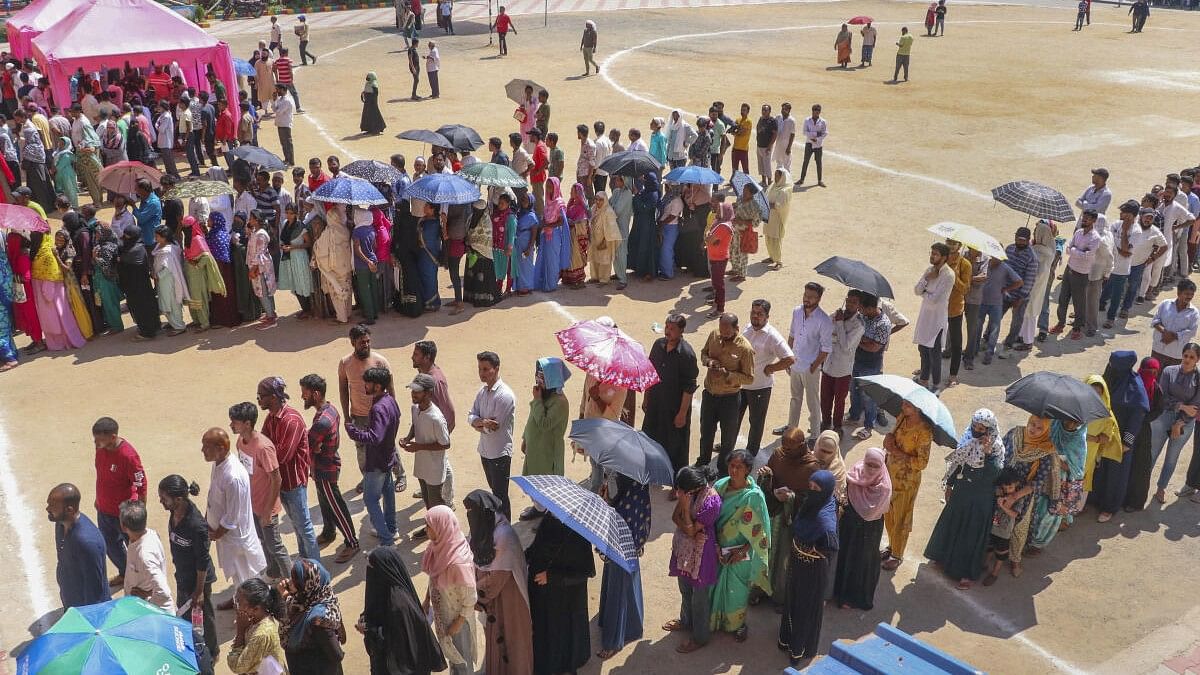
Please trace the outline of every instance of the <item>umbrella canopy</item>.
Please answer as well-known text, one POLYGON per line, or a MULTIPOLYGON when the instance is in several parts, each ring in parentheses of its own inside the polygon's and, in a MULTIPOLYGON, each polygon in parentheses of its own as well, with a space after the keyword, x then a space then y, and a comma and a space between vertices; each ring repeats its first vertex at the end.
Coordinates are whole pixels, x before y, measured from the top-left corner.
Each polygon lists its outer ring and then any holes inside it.
POLYGON ((939 398, 927 389, 905 377, 884 374, 856 377, 864 393, 878 403, 881 408, 898 418, 901 413, 901 401, 906 401, 917 408, 933 430, 933 440, 940 445, 953 448, 958 445, 958 436, 950 412, 939 398))
POLYGON ((49 631, 32 641, 18 659, 17 671, 23 673, 71 673, 77 675, 141 675, 147 673, 195 674, 199 672, 191 624, 134 597, 124 597, 117 600, 87 606, 70 608, 49 631))
POLYGON ((653 483, 658 485, 673 486, 674 478, 671 462, 663 447, 644 433, 622 422, 601 418, 588 418, 572 422, 569 438, 577 443, 600 466, 621 474, 641 484, 653 483))
POLYGON ((405 198, 422 200, 434 204, 468 204, 479 200, 481 196, 479 188, 462 177, 454 174, 429 174, 412 183, 405 191, 405 198))
POLYGON ((350 176, 362 179, 372 183, 378 183, 391 185, 405 175, 391 165, 380 160, 355 160, 342 167, 340 172, 350 176))
POLYGON ((508 98, 519 105, 525 102, 525 97, 524 91, 527 86, 532 88, 535 98, 538 92, 546 89, 532 80, 520 79, 514 79, 505 85, 505 93, 508 98))
POLYGON ((233 62, 235 74, 241 76, 255 76, 256 72, 254 66, 252 65, 246 60, 239 58, 233 58, 233 62))
POLYGON ((1058 191, 1037 182, 1022 180, 1006 183, 991 190, 993 199, 1010 208, 1037 218, 1065 222, 1075 220, 1075 215, 1066 197, 1058 191))
POLYGON ((952 222, 944 221, 928 227, 928 231, 942 237, 955 240, 990 257, 995 257, 1003 260, 1007 259, 1004 246, 994 237, 973 226, 952 222))
POLYGON ((814 270, 820 274, 840 282, 849 287, 880 297, 895 298, 894 293, 887 279, 881 274, 863 262, 839 256, 834 256, 817 265, 814 270))
POLYGON ((190 180, 176 184, 164 194, 164 199, 178 199, 182 200, 201 197, 205 198, 218 196, 223 194, 234 195, 234 190, 226 183, 222 181, 206 180, 190 180))
POLYGON ((736 170, 730 180, 730 183, 734 189, 734 199, 740 199, 746 185, 751 185, 754 189, 754 201, 758 206, 762 220, 766 221, 769 217, 770 207, 763 189, 761 185, 748 175, 736 170))
POLYGON ((436 147, 449 148, 453 148, 453 143, 443 135, 434 131, 423 129, 410 129, 397 134, 398 139, 415 141, 432 145, 436 147))
POLYGON ((595 319, 576 323, 555 333, 562 350, 565 359, 602 382, 637 391, 645 391, 659 382, 658 373, 646 355, 642 345, 617 328, 600 324, 595 319))
POLYGON ((30 208, 16 204, 0 203, 0 227, 14 231, 31 233, 36 232, 48 233, 50 229, 48 222, 41 217, 37 212, 30 208))
POLYGON ((860 15, 849 19, 847 23, 853 25, 862 25, 874 22, 871 16, 860 15))
POLYGON ((480 136, 473 128, 457 124, 453 124, 440 127, 435 131, 447 138, 452 144, 450 147, 460 152, 470 152, 484 145, 484 142, 480 136))
POLYGON ((387 204, 387 199, 373 185, 362 179, 346 176, 339 176, 321 185, 312 195, 312 200, 327 203, 347 204, 359 206, 382 205, 387 204))
POLYGON ((691 165, 676 168, 667 173, 663 180, 669 182, 684 184, 696 184, 719 185, 725 181, 720 174, 706 167, 691 165))
POLYGON ((287 166, 281 159, 272 153, 260 147, 251 145, 241 145, 226 153, 236 158, 243 160, 252 165, 258 166, 265 170, 272 171, 285 169, 287 166))
POLYGON ((456 174, 475 185, 497 187, 524 188, 528 186, 528 182, 508 166, 493 163, 478 162, 463 168, 456 174))
POLYGON ((100 185, 110 191, 126 195, 135 193, 136 183, 142 179, 146 179, 155 187, 159 186, 162 173, 156 169, 140 162, 127 160, 110 165, 101 170, 99 175, 100 185))
POLYGON ((622 151, 609 156, 599 164, 599 169, 612 175, 633 176, 640 176, 652 172, 657 174, 662 168, 659 162, 646 151, 622 151))
POLYGON ((583 537, 598 549, 600 553, 629 572, 635 571, 638 567, 632 534, 622 517, 599 496, 565 477, 556 475, 535 475, 531 476, 515 476, 511 478, 533 501, 549 511, 566 526, 583 537))
POLYGON ((1040 417, 1085 423, 1108 417, 1109 413, 1100 397, 1091 386, 1078 379, 1050 371, 1039 371, 1021 378, 1006 388, 1006 402, 1040 417))

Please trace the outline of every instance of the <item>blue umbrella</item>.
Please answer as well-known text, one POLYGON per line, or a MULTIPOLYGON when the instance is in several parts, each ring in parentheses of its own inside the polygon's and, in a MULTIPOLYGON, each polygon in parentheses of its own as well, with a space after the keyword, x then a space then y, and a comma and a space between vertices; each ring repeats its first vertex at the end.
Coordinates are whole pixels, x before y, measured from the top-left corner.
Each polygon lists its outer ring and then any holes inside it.
POLYGON ((901 415, 901 401, 906 401, 917 408, 932 428, 934 441, 945 447, 958 447, 958 437, 951 414, 942 401, 925 387, 905 377, 884 374, 878 375, 855 377, 855 381, 862 386, 864 393, 872 398, 882 408, 897 418, 901 415))
POLYGON ((638 565, 631 532, 622 517, 599 496, 563 476, 551 475, 517 476, 511 478, 533 501, 549 511, 569 528, 582 536, 599 550, 601 554, 631 573, 637 569, 638 565))
POLYGON ((734 189, 734 199, 740 199, 746 185, 751 185, 754 189, 754 193, 753 200, 759 208, 760 214, 763 221, 769 220, 770 206, 762 186, 752 178, 746 174, 736 170, 730 180, 730 183, 734 189))
POLYGON ((675 168, 667 173, 663 180, 669 182, 685 184, 698 184, 719 185, 725 181, 720 174, 708 168, 694 165, 675 168))
POLYGON ((405 198, 422 200, 434 204, 449 204, 453 205, 474 203, 482 197, 479 188, 462 177, 454 174, 446 174, 438 173, 424 176, 411 184, 405 191, 405 198))
POLYGON ((379 205, 387 204, 387 199, 375 187, 365 180, 347 176, 339 176, 323 184, 313 193, 312 198, 316 201, 360 206, 379 205))
POLYGON ((663 447, 644 433, 622 422, 599 418, 590 418, 573 421, 569 438, 576 442, 600 466, 624 475, 641 484, 652 483, 671 487, 675 482, 671 462, 663 447))
POLYGON ((243 76, 255 76, 256 72, 254 66, 244 59, 238 58, 233 58, 233 63, 236 75, 243 76))

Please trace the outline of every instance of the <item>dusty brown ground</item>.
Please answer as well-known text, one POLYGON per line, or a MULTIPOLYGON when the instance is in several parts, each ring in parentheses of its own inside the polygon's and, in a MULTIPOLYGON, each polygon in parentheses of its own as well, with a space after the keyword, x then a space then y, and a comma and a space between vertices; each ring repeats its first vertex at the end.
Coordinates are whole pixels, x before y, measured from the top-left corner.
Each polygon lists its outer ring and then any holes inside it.
MULTIPOLYGON (((1127 35, 1124 11, 1097 5, 1089 30, 1074 34, 1071 9, 955 6, 945 39, 916 38, 910 84, 888 85, 899 21, 918 29, 923 13, 918 5, 860 2, 705 10, 621 12, 603 16, 601 40, 606 76, 578 80, 580 15, 557 16, 545 30, 525 20, 507 59, 495 59, 478 26, 459 26, 460 36, 438 40, 443 60, 441 101, 410 102, 399 38, 380 25, 314 33, 312 50, 327 57, 297 74, 306 115, 296 117, 297 156, 381 157, 400 151, 412 158, 424 149, 392 137, 403 129, 459 122, 502 137, 515 126, 501 87, 512 77, 534 78, 551 90, 552 126, 568 139, 575 124, 603 118, 610 127, 648 129, 648 119, 674 107, 695 112, 717 97, 730 104, 791 101, 800 115, 818 101, 830 123, 825 188, 795 194, 781 273, 752 263, 749 280, 731 292, 730 309, 746 316, 753 297, 770 298, 781 331, 814 264, 834 253, 867 259, 891 278, 901 310, 915 317, 917 303, 908 291, 926 262, 929 224, 946 219, 978 224, 1006 242, 1025 218, 989 201, 988 188, 1016 178, 1040 179, 1074 198, 1087 184, 1089 167, 1109 166, 1116 203, 1143 192, 1166 173, 1194 163, 1194 127, 1180 122, 1192 113, 1190 71, 1171 65, 1194 44, 1200 26, 1192 15, 1157 13, 1145 35, 1127 35), (881 35, 873 69, 833 71, 833 37, 841 20, 863 13, 875 16, 881 35), (357 128, 361 77, 368 69, 379 72, 389 129, 383 137, 361 138, 357 128)), ((228 405, 250 399, 261 376, 281 375, 298 398, 297 380, 309 371, 336 378, 336 360, 349 350, 342 327, 285 320, 275 331, 224 330, 139 344, 125 335, 98 339, 80 351, 40 355, 5 376, 0 416, 11 474, 5 504, 13 533, 0 548, 4 570, 0 627, 8 648, 23 640, 34 609, 55 601, 53 531, 40 512, 46 492, 59 481, 73 481, 94 497, 90 423, 100 415, 114 415, 145 461, 152 484, 173 471, 208 484, 198 440, 208 426, 225 426, 228 405)), ((828 610, 822 644, 864 636, 878 621, 890 622, 991 672, 1150 672, 1195 640, 1196 537, 1199 507, 1184 501, 1098 525, 1089 511, 1017 580, 1005 575, 993 588, 958 592, 919 556, 939 511, 940 455, 935 451, 918 508, 908 559, 896 574, 883 574, 873 612, 828 610)), ((698 348, 714 325, 701 319, 702 283, 633 283, 622 297, 594 289, 539 295, 451 318, 445 312, 415 321, 385 317, 374 336, 404 382, 413 341, 435 339, 462 417, 476 390, 474 353, 487 347, 502 354, 504 378, 518 394, 521 426, 536 357, 559 353, 552 332, 577 318, 612 315, 628 333, 650 344, 652 324, 674 310, 690 315, 688 338, 698 348)), ((654 536, 644 560, 645 637, 602 666, 593 658, 585 673, 772 672, 786 664, 773 647, 779 619, 768 607, 750 613, 751 639, 745 646, 719 635, 709 648, 682 658, 659 626, 676 612, 678 593, 665 572, 669 550, 669 504, 657 494, 654 536)), ((960 423, 981 405, 995 408, 1006 429, 1023 415, 1002 403, 1002 387, 1021 375, 1045 367, 1081 376, 1100 371, 1110 347, 1148 351, 1144 310, 1107 340, 1041 347, 1023 361, 1002 361, 970 373, 943 397, 960 423)), ((461 423, 452 450, 460 495, 483 483, 471 428, 461 423)), ((365 557, 336 566, 328 561, 347 616, 361 611, 365 557)), ((918 360, 908 332, 898 335, 887 361, 889 373, 908 373, 918 360)), ((406 493, 397 500, 404 533, 421 526, 418 504, 406 493)), ((768 422, 772 428, 786 416, 786 382, 780 381, 768 422)), ((347 672, 366 672, 361 642, 348 645, 347 672)), ((152 507, 152 528, 165 532, 165 514, 152 507)), ((846 447, 851 463, 875 440, 846 447)), ((221 635, 232 638, 232 616, 221 614, 221 635)), ((244 57, 254 41, 241 37, 232 46, 244 57)), ((567 395, 577 403, 582 377, 573 378, 567 395)), ((831 310, 845 289, 834 288, 823 304, 831 310)), ((272 128, 263 126, 264 145, 277 148, 272 128)), ((348 491, 358 478, 351 467, 341 482, 348 491)), ((418 555, 406 541, 399 546, 416 565, 418 555)), ((566 141, 569 175, 577 147, 566 141)), ((279 296, 282 312, 295 310, 294 301, 279 296)), ((568 474, 582 478, 584 464, 573 463, 568 474)), ((593 610, 600 587, 591 583, 593 610)))

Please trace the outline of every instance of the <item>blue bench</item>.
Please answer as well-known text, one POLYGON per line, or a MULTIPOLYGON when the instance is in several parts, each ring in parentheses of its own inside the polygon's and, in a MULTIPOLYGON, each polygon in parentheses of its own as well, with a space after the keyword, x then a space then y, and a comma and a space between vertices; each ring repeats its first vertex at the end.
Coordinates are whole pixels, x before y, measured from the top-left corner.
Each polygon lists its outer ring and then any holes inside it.
MULTIPOLYGON (((900 673, 908 675, 984 675, 982 671, 919 640, 888 624, 881 623, 876 626, 874 634, 858 642, 838 641, 834 642, 828 655, 805 670, 805 675, 895 675, 900 673)), ((789 668, 784 671, 785 675, 800 675, 800 671, 789 668)))

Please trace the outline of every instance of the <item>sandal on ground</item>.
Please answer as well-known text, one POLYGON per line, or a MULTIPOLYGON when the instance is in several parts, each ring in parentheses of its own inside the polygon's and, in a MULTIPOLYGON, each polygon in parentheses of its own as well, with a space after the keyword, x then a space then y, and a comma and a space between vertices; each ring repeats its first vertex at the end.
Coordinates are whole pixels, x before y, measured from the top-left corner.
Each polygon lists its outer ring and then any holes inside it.
POLYGON ((0 366, 0 372, 6 372, 15 368, 20 364, 15 361, 11 362, 7 362, 0 366))
POLYGON ((744 643, 748 636, 748 627, 744 625, 736 630, 733 634, 735 641, 739 643, 744 643))
POLYGON ((1018 562, 1013 562, 1010 569, 1011 574, 1014 578, 1018 578, 1022 575, 1023 571, 1023 566, 1018 562))
POLYGON ((449 313, 450 316, 454 316, 460 314, 465 310, 465 306, 460 305, 453 306, 449 313))
POLYGON ((1097 517, 1097 522, 1102 523, 1109 522, 1112 518, 1114 514, 1108 513, 1102 513, 1097 517))
POLYGON ((682 654, 687 654, 699 650, 705 646, 696 642, 689 640, 676 647, 675 652, 682 654))
POLYGON ((889 571, 894 571, 900 566, 901 562, 900 558, 891 557, 881 563, 881 569, 889 571))
POLYGON ((871 432, 863 427, 862 429, 856 430, 853 434, 853 438, 860 440, 868 440, 871 436, 871 432))
POLYGON ((619 650, 602 650, 597 652, 596 653, 596 657, 603 661, 608 659, 616 655, 619 650))
POLYGON ((956 590, 962 591, 966 591, 971 589, 973 582, 967 579, 962 579, 956 586, 956 590))
POLYGON ((686 627, 677 619, 673 619, 662 625, 662 629, 667 632, 683 631, 686 627))
POLYGON ((983 586, 988 587, 992 586, 998 579, 996 574, 989 573, 982 581, 983 586))

